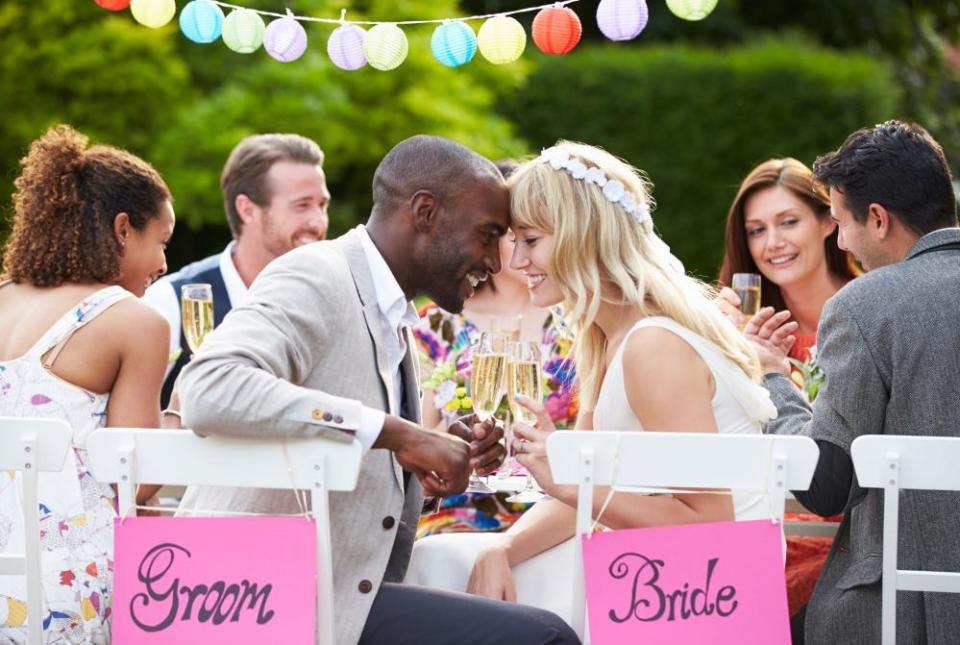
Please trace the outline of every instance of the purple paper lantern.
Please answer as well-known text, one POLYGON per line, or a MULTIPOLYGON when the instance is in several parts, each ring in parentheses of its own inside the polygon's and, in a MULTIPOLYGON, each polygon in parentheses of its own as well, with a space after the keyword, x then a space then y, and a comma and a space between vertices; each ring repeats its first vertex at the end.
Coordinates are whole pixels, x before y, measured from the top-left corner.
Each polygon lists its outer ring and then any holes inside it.
POLYGON ((349 71, 357 70, 367 64, 363 49, 363 44, 366 33, 364 29, 355 24, 345 23, 333 31, 328 39, 327 50, 330 59, 337 67, 349 71))
POLYGON ((648 9, 645 0, 601 0, 597 10, 596 18, 599 29, 608 39, 615 41, 625 41, 634 39, 643 31, 648 21, 648 9))
POLYGON ((290 15, 273 21, 265 28, 263 46, 269 55, 280 62, 291 62, 301 57, 305 52, 307 45, 307 35, 302 25, 290 15))

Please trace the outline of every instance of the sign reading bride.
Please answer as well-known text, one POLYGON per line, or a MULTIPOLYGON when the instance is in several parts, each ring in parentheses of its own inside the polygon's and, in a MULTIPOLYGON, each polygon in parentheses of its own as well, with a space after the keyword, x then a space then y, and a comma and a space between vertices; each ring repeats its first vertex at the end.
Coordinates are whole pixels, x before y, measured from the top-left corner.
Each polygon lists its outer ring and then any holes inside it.
POLYGON ((673 643, 789 645, 790 641, 780 526, 768 520, 709 523, 596 533, 583 541, 585 579, 591 642, 595 645, 630 643, 673 643))
POLYGON ((301 517, 179 518, 146 517, 115 520, 115 558, 112 641, 148 645, 195 643, 308 643, 315 639, 316 601, 316 537, 314 520, 301 517))

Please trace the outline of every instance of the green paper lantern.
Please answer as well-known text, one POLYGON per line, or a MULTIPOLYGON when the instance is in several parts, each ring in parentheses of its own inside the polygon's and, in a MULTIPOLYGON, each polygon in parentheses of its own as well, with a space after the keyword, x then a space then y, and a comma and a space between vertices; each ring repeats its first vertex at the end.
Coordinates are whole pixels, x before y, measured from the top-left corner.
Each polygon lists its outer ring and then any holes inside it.
POLYGON ((249 9, 236 9, 228 15, 224 21, 222 31, 222 38, 224 42, 231 50, 243 54, 251 54, 262 46, 265 27, 265 23, 259 14, 249 9))
POLYGON ((685 20, 696 21, 704 19, 713 11, 717 4, 717 0, 666 0, 666 4, 671 12, 678 17, 685 20))
POLYGON ((387 71, 397 68, 407 57, 409 44, 406 35, 397 25, 390 23, 382 23, 374 26, 365 35, 363 45, 363 51, 369 65, 381 71, 387 71))
POLYGON ((176 13, 176 4, 175 0, 132 0, 130 7, 131 12, 135 20, 139 23, 150 28, 159 28, 169 23, 174 17, 176 13))

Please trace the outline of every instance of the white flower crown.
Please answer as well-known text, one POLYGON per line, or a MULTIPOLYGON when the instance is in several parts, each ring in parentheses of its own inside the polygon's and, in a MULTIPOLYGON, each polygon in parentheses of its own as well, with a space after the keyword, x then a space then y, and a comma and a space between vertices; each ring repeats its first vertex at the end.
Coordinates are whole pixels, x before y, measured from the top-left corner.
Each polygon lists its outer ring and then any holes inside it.
POLYGON ((575 179, 594 184, 601 188, 604 196, 610 203, 617 204, 639 224, 652 220, 649 209, 645 203, 638 201, 637 197, 625 187, 623 183, 616 179, 609 179, 603 170, 599 167, 587 166, 579 160, 571 157, 559 147, 552 147, 542 151, 538 161, 549 164, 554 170, 564 170, 575 179))

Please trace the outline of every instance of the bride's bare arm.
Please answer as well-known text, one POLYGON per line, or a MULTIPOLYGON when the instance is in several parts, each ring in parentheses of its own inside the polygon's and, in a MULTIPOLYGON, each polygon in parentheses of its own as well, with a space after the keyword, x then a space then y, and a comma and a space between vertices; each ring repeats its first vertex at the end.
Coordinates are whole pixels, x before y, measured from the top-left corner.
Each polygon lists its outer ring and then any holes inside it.
MULTIPOLYGON (((716 387, 711 371, 693 348, 678 336, 662 328, 644 328, 633 333, 628 339, 624 351, 624 384, 630 406, 646 430, 662 432, 718 432, 712 405, 716 387)), ((727 520, 734 519, 731 495, 715 494, 676 494, 672 496, 650 496, 617 492, 613 495, 601 519, 603 525, 616 529, 727 520)), ((576 504, 576 489, 565 487, 554 496, 571 505, 576 504)), ((593 517, 599 513, 609 488, 597 488, 594 499, 593 517)))

